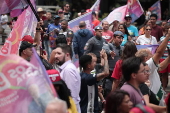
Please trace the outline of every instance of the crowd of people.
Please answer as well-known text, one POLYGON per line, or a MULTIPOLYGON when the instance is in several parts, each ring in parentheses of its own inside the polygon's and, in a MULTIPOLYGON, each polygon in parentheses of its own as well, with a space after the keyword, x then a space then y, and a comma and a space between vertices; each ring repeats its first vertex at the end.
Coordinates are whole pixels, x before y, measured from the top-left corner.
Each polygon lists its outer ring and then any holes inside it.
MULTIPOLYGON (((166 94, 165 90, 168 84, 168 77, 170 70, 170 49, 169 51, 170 43, 170 25, 165 19, 160 26, 156 24, 158 18, 156 14, 149 14, 143 26, 139 29, 132 24, 132 18, 130 15, 126 15, 123 23, 116 20, 111 23, 111 25, 106 21, 102 21, 100 26, 96 11, 92 13, 92 24, 94 29, 92 32, 86 28, 86 24, 83 20, 79 24, 79 29, 75 33, 69 28, 68 23, 71 19, 71 14, 69 11, 69 5, 67 2, 63 8, 58 10, 57 15, 52 16, 50 12, 45 12, 42 8, 38 8, 37 12, 41 21, 37 23, 36 33, 34 38, 28 35, 23 37, 19 50, 19 56, 30 62, 30 60, 33 53, 32 47, 36 48, 42 62, 47 71, 48 74, 61 101, 66 103, 67 108, 63 106, 56 108, 51 105, 45 112, 48 113, 52 113, 50 109, 58 110, 62 108, 62 113, 101 113, 103 110, 106 113, 130 113, 128 112, 137 113, 163 113, 165 112, 170 113, 170 101, 169 94, 166 94), (137 49, 136 45, 159 45, 154 54, 151 51, 152 48, 146 48, 138 50, 137 49), (79 69, 74 64, 73 59, 79 59, 79 69), (54 79, 55 76, 58 79, 54 79)), ((3 25, 7 23, 0 23, 3 25)))

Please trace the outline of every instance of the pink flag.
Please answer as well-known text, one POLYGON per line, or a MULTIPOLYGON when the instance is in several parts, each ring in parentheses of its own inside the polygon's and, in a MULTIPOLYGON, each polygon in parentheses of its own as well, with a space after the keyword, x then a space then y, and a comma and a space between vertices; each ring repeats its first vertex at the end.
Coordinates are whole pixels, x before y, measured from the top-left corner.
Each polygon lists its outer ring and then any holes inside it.
POLYGON ((48 77, 47 78, 47 73, 43 71, 43 69, 39 63, 39 62, 36 57, 33 59, 34 63, 30 63, 25 60, 17 55, 12 54, 14 55, 9 55, 1 59, 0 60, 0 65, 1 63, 0 70, 0 112, 3 113, 45 113, 45 111, 47 104, 55 98, 52 88, 51 89, 51 84, 48 77), (34 65, 36 62, 36 66, 34 65))
POLYGON ((150 7, 151 12, 155 14, 157 14, 158 18, 158 20, 161 20, 161 8, 160 1, 158 1, 150 7))
POLYGON ((109 22, 110 25, 113 21, 117 20, 120 21, 123 21, 127 10, 127 5, 126 5, 119 7, 114 10, 107 16, 105 20, 109 22))
POLYGON ((90 10, 99 12, 100 4, 101 0, 97 0, 94 4, 90 9, 90 10))
POLYGON ((139 0, 128 0, 127 3, 128 6, 127 11, 131 16, 132 18, 132 22, 133 22, 141 16, 144 12, 143 8, 142 8, 140 3, 139 0))
MULTIPOLYGON (((17 9, 24 9, 28 4, 26 0, 1 0, 0 3, 0 14, 5 14, 17 9)), ((18 12, 15 14, 12 15, 16 17, 17 16, 18 16, 19 13, 18 12)))
MULTIPOLYGON (((25 35, 33 35, 37 24, 37 20, 35 16, 30 7, 27 8, 27 9, 23 11, 21 15, 18 17, 17 21, 14 26, 13 29, 10 34, 5 43, 0 50, 0 58, 1 58, 10 54, 17 54, 18 52, 20 41, 25 35)), ((31 3, 35 6, 35 2, 31 3)))

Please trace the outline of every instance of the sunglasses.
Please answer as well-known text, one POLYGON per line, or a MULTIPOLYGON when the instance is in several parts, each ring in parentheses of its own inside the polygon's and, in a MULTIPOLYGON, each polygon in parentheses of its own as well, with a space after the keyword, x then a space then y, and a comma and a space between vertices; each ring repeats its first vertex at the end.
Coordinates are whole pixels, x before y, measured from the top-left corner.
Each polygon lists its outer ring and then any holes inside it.
POLYGON ((151 29, 150 29, 146 29, 144 30, 151 31, 151 29))
POLYGON ((71 6, 67 6, 65 7, 69 7, 71 6))

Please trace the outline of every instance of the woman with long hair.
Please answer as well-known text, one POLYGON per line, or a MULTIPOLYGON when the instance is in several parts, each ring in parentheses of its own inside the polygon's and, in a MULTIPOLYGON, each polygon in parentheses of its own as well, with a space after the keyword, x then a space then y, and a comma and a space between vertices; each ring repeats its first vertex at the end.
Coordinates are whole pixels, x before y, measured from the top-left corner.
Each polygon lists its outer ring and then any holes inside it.
POLYGON ((152 36, 151 35, 151 30, 152 30, 151 26, 147 25, 145 27, 144 26, 145 34, 138 37, 138 39, 136 41, 137 44, 140 45, 151 45, 158 44, 157 39, 156 41, 156 37, 152 36))
POLYGON ((135 56, 135 55, 137 51, 136 44, 135 46, 134 42, 130 41, 126 41, 128 42, 126 43, 123 50, 121 59, 116 62, 115 67, 114 69, 111 77, 114 79, 113 82, 112 87, 112 91, 116 90, 116 89, 121 87, 123 85, 124 81, 122 74, 121 66, 123 61, 128 58, 135 56))
POLYGON ((130 110, 133 106, 133 104, 130 100, 130 95, 125 91, 121 90, 117 90, 115 91, 110 93, 107 98, 106 101, 105 109, 105 113, 129 113, 130 110))
POLYGON ((120 24, 118 28, 118 30, 122 32, 124 35, 122 36, 124 36, 121 46, 124 46, 127 41, 131 41, 132 38, 131 38, 127 29, 126 25, 122 24, 120 24))

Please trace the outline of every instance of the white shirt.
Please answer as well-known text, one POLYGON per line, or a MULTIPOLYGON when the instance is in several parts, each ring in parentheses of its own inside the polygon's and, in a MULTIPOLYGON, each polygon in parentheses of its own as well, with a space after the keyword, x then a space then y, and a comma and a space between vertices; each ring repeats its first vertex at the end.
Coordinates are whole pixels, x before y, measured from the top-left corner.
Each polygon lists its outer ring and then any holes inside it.
MULTIPOLYGON (((8 22, 8 16, 6 15, 1 15, 0 23, 3 24, 1 23, 8 22)), ((3 29, 6 29, 7 25, 6 23, 5 25, 1 25, 3 29)))
POLYGON ((153 36, 150 37, 152 38, 146 38, 145 35, 142 35, 138 37, 136 41, 137 44, 144 45, 153 45, 158 44, 156 38, 153 36))

